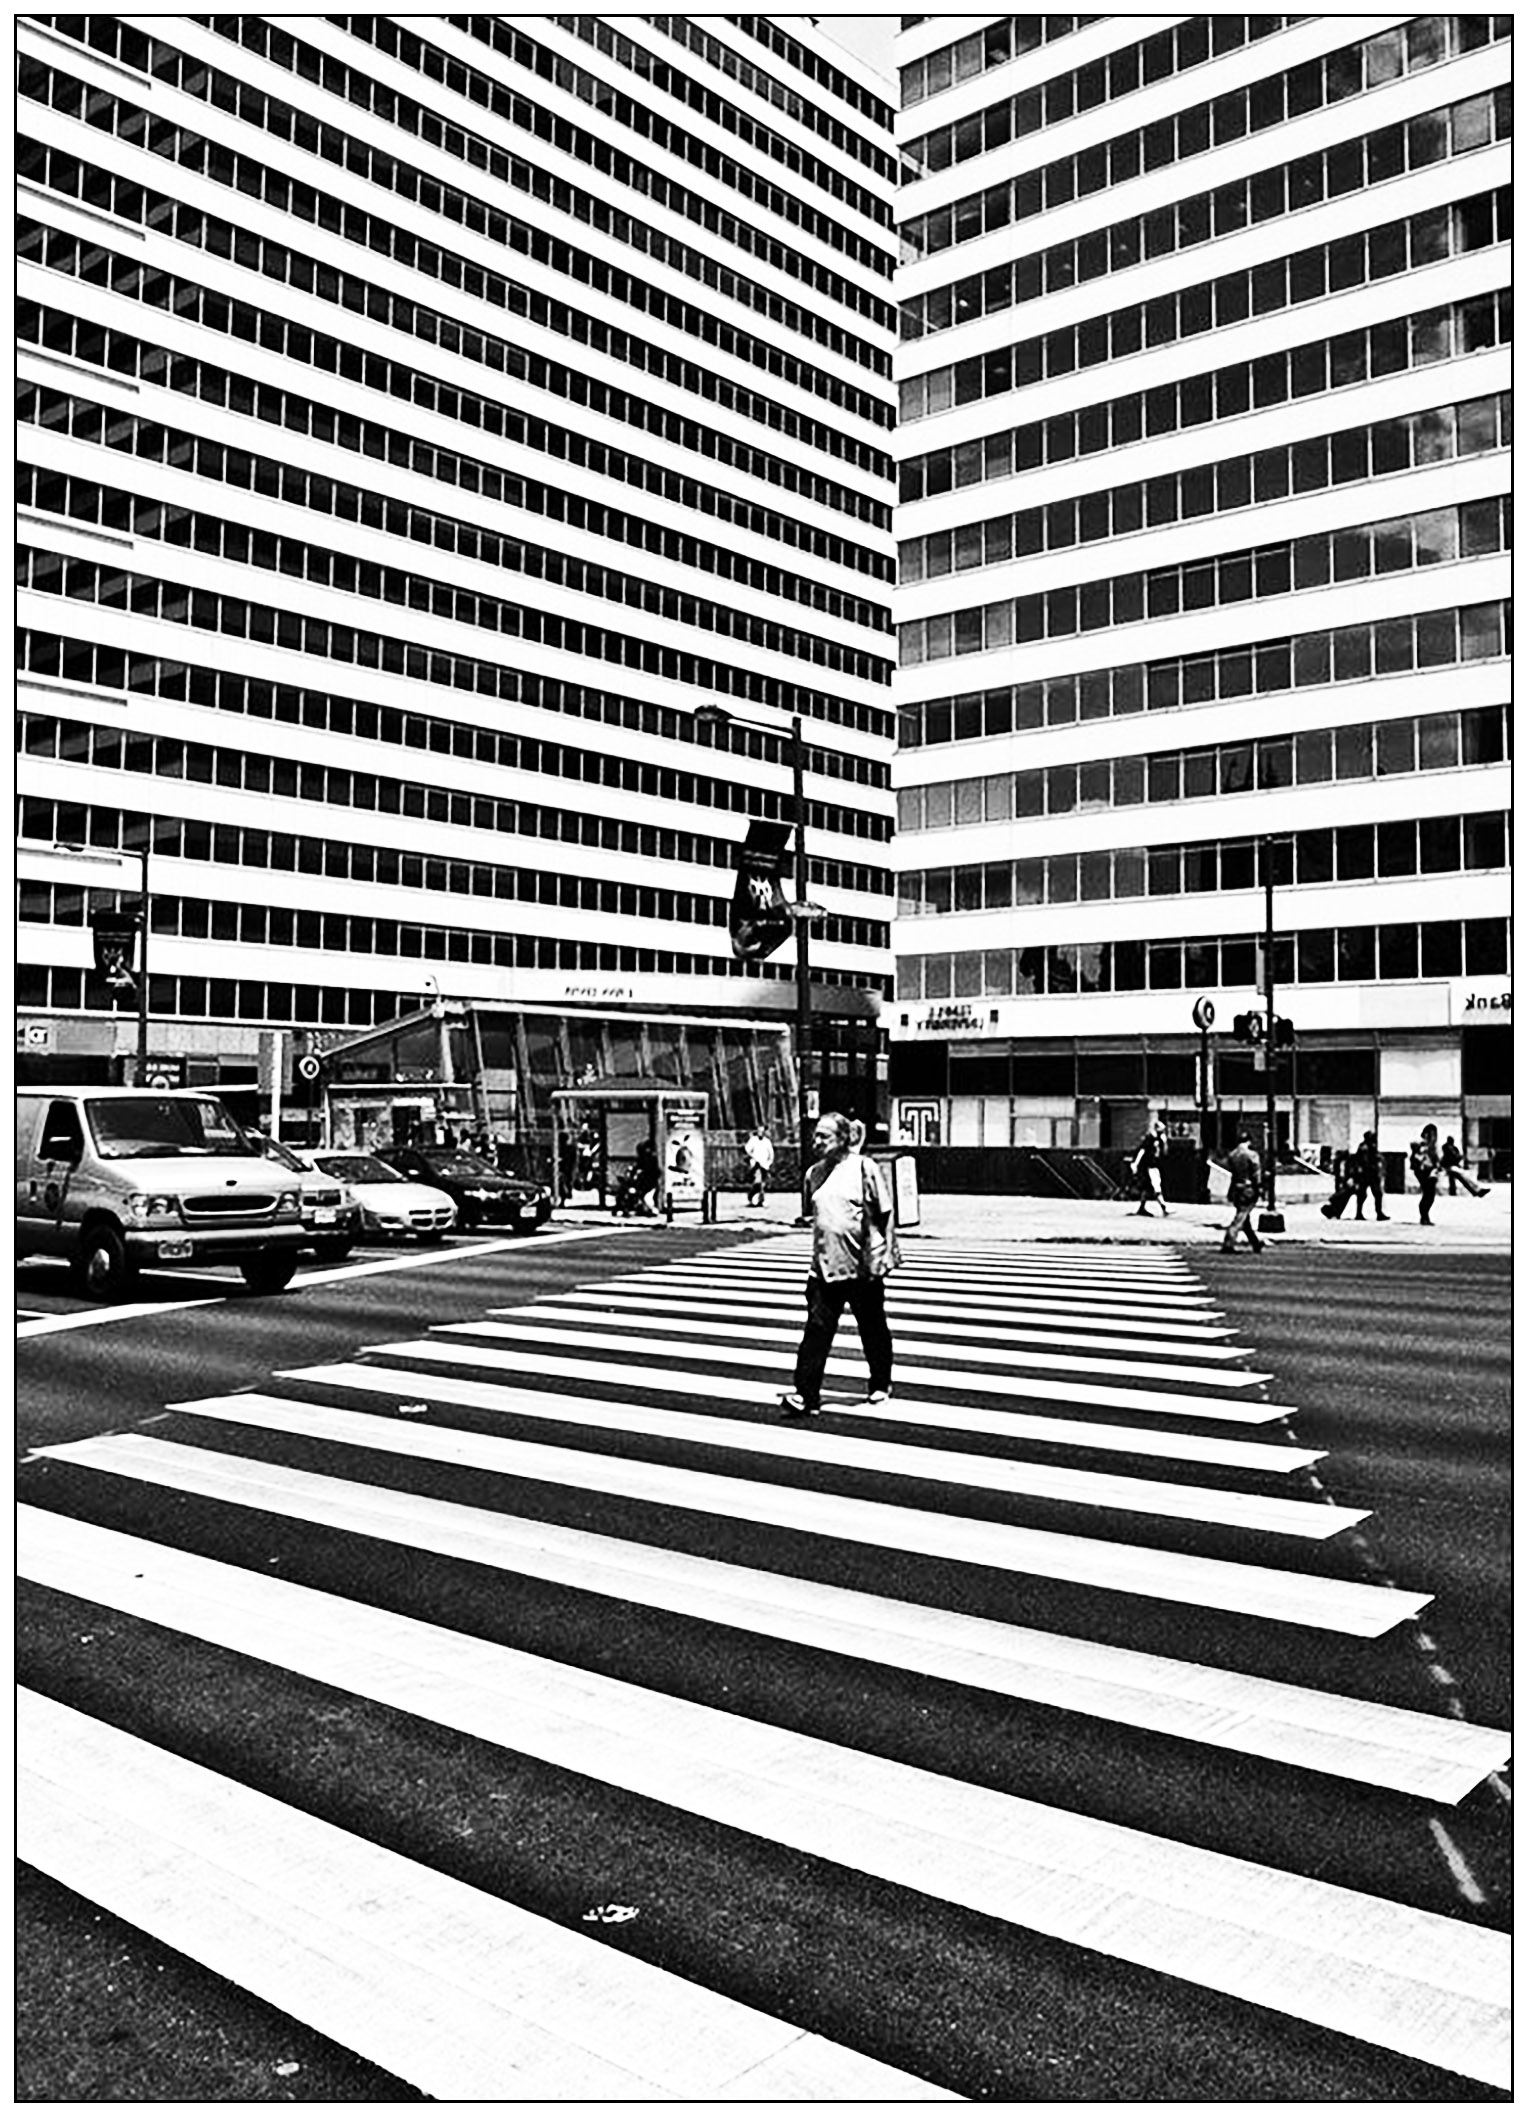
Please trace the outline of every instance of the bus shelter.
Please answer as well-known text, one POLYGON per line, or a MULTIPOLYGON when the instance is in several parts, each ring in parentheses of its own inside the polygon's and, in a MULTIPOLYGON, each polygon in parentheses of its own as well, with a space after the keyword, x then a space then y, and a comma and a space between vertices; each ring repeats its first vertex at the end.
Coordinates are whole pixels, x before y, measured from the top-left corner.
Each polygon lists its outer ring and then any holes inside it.
POLYGON ((677 1087, 673 1082, 637 1076, 617 1076, 554 1091, 552 1099, 554 1165, 560 1202, 566 1203, 579 1191, 595 1191, 602 1208, 609 1202, 635 1204, 634 1184, 644 1159, 644 1144, 650 1145, 657 1177, 648 1198, 648 1209, 671 1219, 677 1210, 703 1211, 707 1188, 705 1129, 710 1098, 704 1091, 677 1087))

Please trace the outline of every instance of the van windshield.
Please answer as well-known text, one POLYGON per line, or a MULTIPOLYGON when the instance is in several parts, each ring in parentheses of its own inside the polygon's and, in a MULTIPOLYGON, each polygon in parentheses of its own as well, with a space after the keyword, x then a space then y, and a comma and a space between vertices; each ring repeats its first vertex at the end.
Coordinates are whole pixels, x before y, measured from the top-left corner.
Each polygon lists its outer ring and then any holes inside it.
POLYGON ((97 1149, 103 1159, 246 1156, 252 1151, 242 1131, 215 1097, 90 1097, 84 1106, 97 1149))

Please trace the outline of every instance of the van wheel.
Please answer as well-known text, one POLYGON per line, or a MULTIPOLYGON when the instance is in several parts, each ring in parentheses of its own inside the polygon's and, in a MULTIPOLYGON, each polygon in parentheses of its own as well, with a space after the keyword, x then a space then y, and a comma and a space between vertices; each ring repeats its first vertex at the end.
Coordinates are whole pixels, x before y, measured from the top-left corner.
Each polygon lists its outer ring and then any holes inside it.
POLYGON ((115 1299, 127 1289, 136 1276, 136 1269, 128 1257, 121 1234, 111 1222, 96 1222, 85 1229, 73 1263, 73 1274, 80 1289, 92 1299, 104 1301, 115 1299))
POLYGON ((240 1269, 249 1291, 259 1294, 275 1294, 286 1288, 294 1275, 297 1263, 296 1256, 289 1252, 268 1252, 255 1254, 241 1262, 240 1269))

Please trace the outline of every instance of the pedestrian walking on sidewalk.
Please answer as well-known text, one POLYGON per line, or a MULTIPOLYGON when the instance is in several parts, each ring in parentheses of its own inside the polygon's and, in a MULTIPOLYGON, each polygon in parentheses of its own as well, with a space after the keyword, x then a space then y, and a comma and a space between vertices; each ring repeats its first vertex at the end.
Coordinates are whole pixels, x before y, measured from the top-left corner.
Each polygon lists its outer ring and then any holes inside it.
POLYGON ((1375 1133, 1371 1131, 1364 1134, 1360 1143, 1346 1158, 1342 1178, 1329 1203, 1321 1208, 1324 1217, 1336 1220, 1341 1219, 1350 1196, 1356 1201, 1355 1220, 1363 1221, 1365 1200, 1372 1195, 1376 1220, 1384 1221, 1390 1218, 1384 1209, 1383 1169, 1375 1133))
POLYGON ((1456 1184, 1462 1184, 1469 1194, 1477 1198, 1489 1195, 1489 1187, 1478 1185, 1468 1173, 1463 1153, 1451 1134, 1444 1142, 1439 1157, 1442 1171, 1447 1175, 1450 1197, 1457 1195, 1456 1184))
POLYGON ((794 1389, 782 1399, 787 1418, 804 1420, 820 1412, 822 1379, 839 1320, 846 1304, 855 1316, 869 1370, 868 1402, 883 1403, 891 1394, 893 1347, 885 1312, 885 1277, 898 1261, 891 1193, 882 1168, 859 1152, 846 1116, 825 1112, 816 1125, 812 1142, 818 1158, 809 1169, 803 1189, 812 1224, 812 1257, 806 1288, 807 1321, 795 1362, 794 1389))
POLYGON ((755 1208, 763 1206, 768 1179, 774 1165, 775 1151, 769 1133, 761 1127, 755 1127, 745 1142, 744 1153, 749 1165, 749 1188, 748 1205, 755 1208))
POLYGON ((1168 1212, 1163 1196, 1162 1168, 1165 1157, 1165 1129, 1158 1123, 1148 1127, 1132 1161, 1131 1168, 1137 1180, 1139 1202, 1136 1210, 1139 1216, 1148 1216, 1149 1203, 1154 1201, 1159 1207, 1164 1218, 1168 1212))
POLYGON ((1436 1125, 1429 1124, 1423 1128, 1421 1136, 1410 1145, 1410 1165, 1419 1187, 1419 1222, 1425 1226, 1431 1226, 1431 1211, 1437 1196, 1441 1167, 1438 1151, 1436 1125))
POLYGON ((1262 1168, 1260 1158, 1246 1130, 1238 1131, 1235 1144, 1228 1159, 1230 1182, 1229 1198, 1234 1211, 1232 1220, 1225 1231, 1222 1247, 1224 1253, 1234 1253, 1237 1235, 1244 1233, 1252 1249, 1260 1254, 1265 1246, 1251 1225, 1251 1214, 1261 1194, 1262 1168))

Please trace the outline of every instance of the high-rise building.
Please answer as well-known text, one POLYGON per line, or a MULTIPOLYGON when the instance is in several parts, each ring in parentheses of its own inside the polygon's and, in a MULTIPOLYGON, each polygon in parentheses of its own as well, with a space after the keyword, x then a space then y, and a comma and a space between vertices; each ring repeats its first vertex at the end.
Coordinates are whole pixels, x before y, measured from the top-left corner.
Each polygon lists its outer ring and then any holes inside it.
POLYGON ((1265 1109, 1267 1051, 1232 1030, 1267 1028, 1267 981, 1296 1042, 1275 1060, 1280 1136, 1336 1149, 1371 1127, 1394 1153, 1430 1118, 1479 1153, 1510 1147, 1508 925, 1509 17, 902 17, 900 351, 898 987, 890 1017, 894 1133, 961 1144, 1132 1145, 1149 1110, 1192 1135, 1201 1121, 1195 1002, 1210 1003, 1220 1133, 1265 1109))
POLYGON ((495 1129, 543 1126, 549 1089, 598 1074, 647 1074, 708 1089, 717 1125, 790 1117, 794 943, 762 963, 735 960, 727 932, 735 855, 749 820, 791 817, 790 719, 800 716, 805 744, 814 1026, 824 1092, 871 1114, 878 1001, 890 988, 892 111, 874 76, 798 17, 93 16, 32 17, 19 22, 20 1015, 33 1072, 106 1077, 134 1047, 134 1005, 93 971, 88 911, 135 904, 147 854, 149 1050, 156 1076, 251 1087, 279 1029, 331 1049, 378 1031, 379 1078, 431 1053, 430 1008, 466 1001, 495 1129), (694 720, 702 704, 735 716, 719 729, 694 720))

